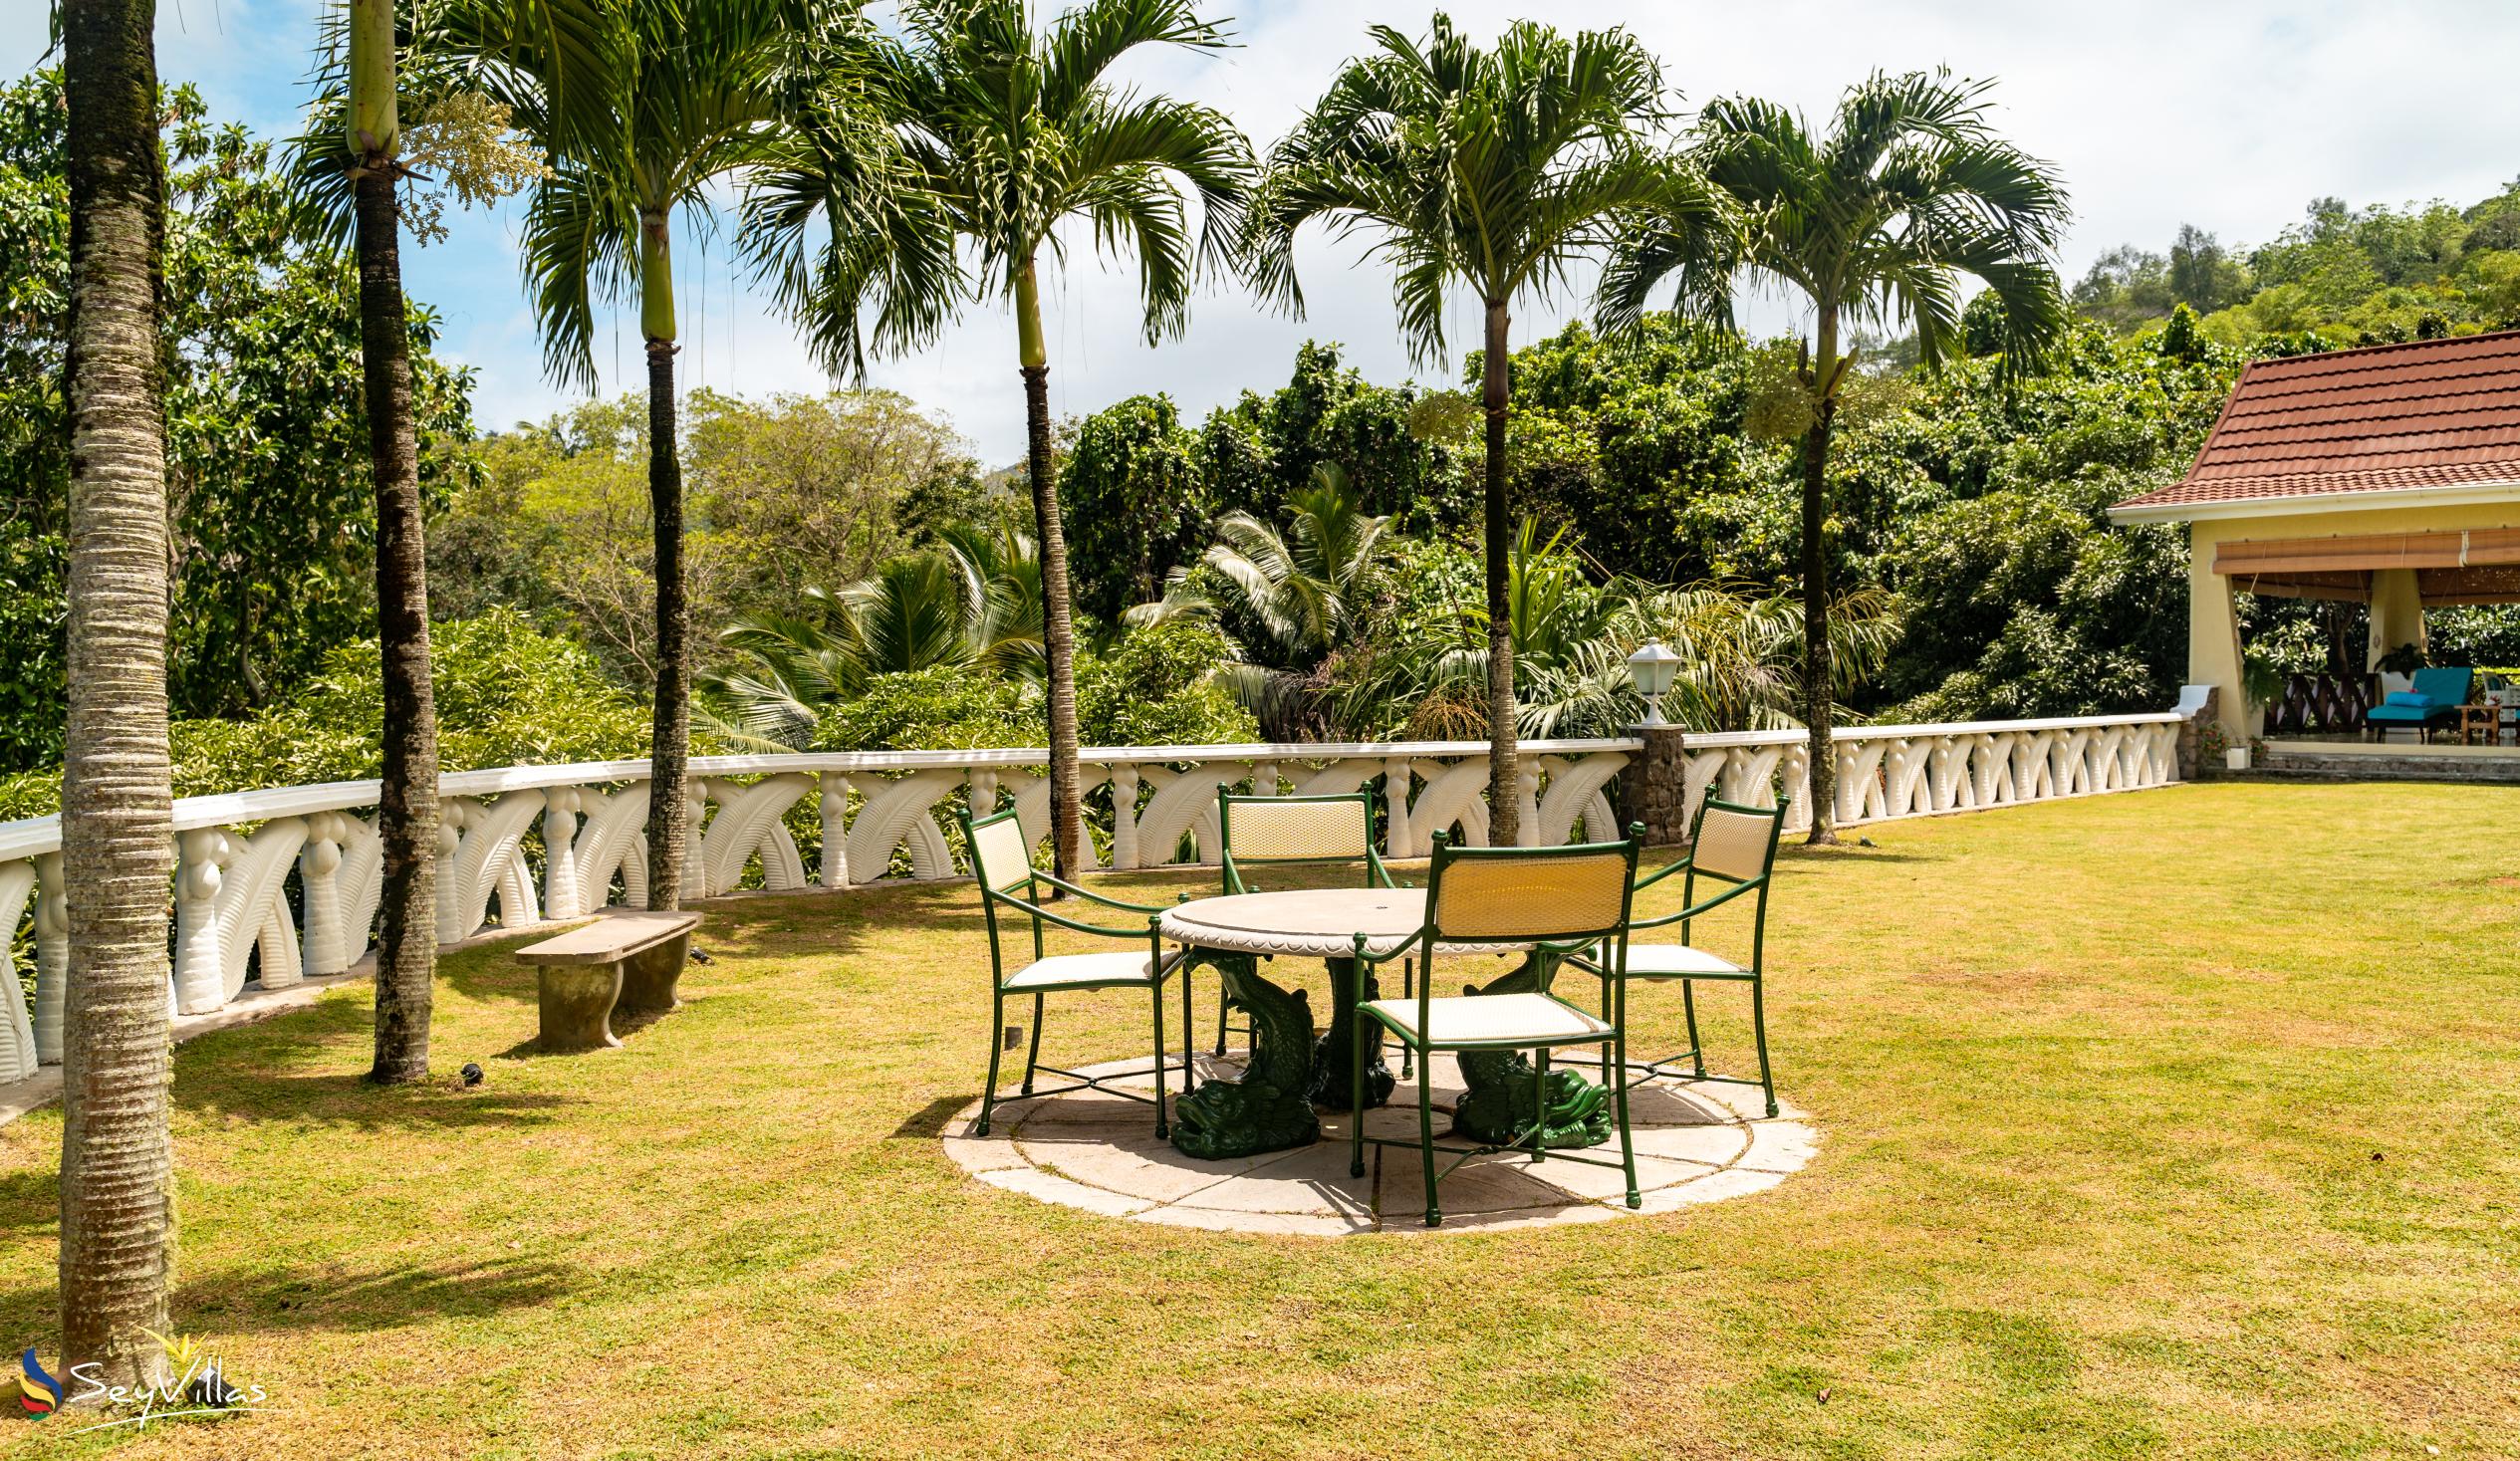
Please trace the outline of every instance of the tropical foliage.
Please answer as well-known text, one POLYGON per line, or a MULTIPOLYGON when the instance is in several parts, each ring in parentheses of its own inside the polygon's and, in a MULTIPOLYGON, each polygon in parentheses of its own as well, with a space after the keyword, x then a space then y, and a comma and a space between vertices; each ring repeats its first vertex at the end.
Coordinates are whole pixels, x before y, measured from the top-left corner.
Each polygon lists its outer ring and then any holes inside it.
POLYGON ((1399 332, 1418 363, 1444 356, 1446 293, 1459 287, 1474 295, 1483 318, 1483 557, 1491 637, 1487 661, 1493 835, 1511 842, 1518 819, 1514 646, 1505 629, 1509 311, 1520 299, 1551 297, 1579 259, 1611 245, 1629 215, 1650 210, 1691 234, 1721 232, 1720 211, 1688 165, 1656 155, 1649 144, 1669 112, 1657 61, 1632 34, 1616 28, 1567 36, 1534 21, 1514 21, 1491 48, 1481 48, 1438 11, 1421 41, 1386 25, 1371 28, 1375 50, 1346 64, 1317 103, 1270 154, 1266 184, 1254 212, 1253 274, 1261 293, 1300 313, 1303 299, 1294 261, 1295 236, 1309 223, 1372 240, 1372 252, 1392 268, 1399 332))
MULTIPOLYGON (((635 757, 645 749, 647 710, 609 675, 598 658, 573 640, 541 631, 518 612, 497 609, 475 619, 437 625, 431 641, 443 771, 635 757)), ((334 647, 311 674, 252 717, 177 719, 170 728, 175 795, 185 796, 376 777, 381 761, 382 706, 379 645, 373 637, 334 647)), ((58 777, 49 770, 0 778, 0 820, 41 815, 57 807, 58 777)))
POLYGON ((826 45, 822 84, 784 137, 749 204, 749 247, 830 368, 861 367, 869 335, 880 352, 924 345, 973 298, 1001 298, 1013 307, 1026 400, 1027 466, 1045 602, 1043 632, 1053 843, 1059 867, 1073 871, 1082 855, 1073 621, 1067 548, 1051 444, 1040 255, 1065 258, 1064 224, 1088 228, 1098 254, 1135 260, 1145 340, 1154 344, 1181 332, 1197 263, 1220 259, 1236 236, 1251 175, 1249 147, 1239 130, 1215 109, 1126 89, 1106 74, 1134 53, 1156 47, 1214 51, 1226 37, 1186 0, 1088 0, 1040 29, 1024 0, 909 0, 899 8, 900 43, 849 31, 844 45, 826 45), (1197 238, 1186 219, 1189 193, 1201 204, 1197 238))
MULTIPOLYGON (((172 533, 169 691, 177 716, 244 716, 313 673, 330 647, 375 630, 375 497, 368 464, 355 271, 327 225, 299 203, 268 142, 212 118, 194 90, 173 87, 161 99, 160 133, 169 171, 161 361, 166 373, 167 473, 172 533)), ((69 217, 63 98, 58 72, 30 75, 0 91, 0 466, 10 485, 0 504, 0 769, 36 767, 59 759, 63 722, 62 656, 69 467, 63 376, 69 322, 69 217)), ((436 320, 419 307, 410 313, 413 391, 422 489, 436 498, 471 481, 469 374, 432 356, 436 320)))
MULTIPOLYGON (((1624 237, 1605 275, 1600 315, 1607 326, 1633 332, 1656 286, 1673 281, 1678 311, 1729 324, 1733 291, 1743 280, 1781 285, 1812 310, 1812 334, 1797 345, 1793 368, 1778 373, 1761 413, 1770 434, 1799 438, 1801 449, 1800 575, 1805 617, 1825 625, 1832 601, 1828 470, 1834 431, 1858 363, 1848 334, 1870 324, 1905 331, 1927 370, 1963 351, 1963 291, 1973 280, 1987 291, 1987 337, 2007 374, 2033 369, 2064 329, 2067 314, 2051 259, 2070 213, 2054 169, 2000 136, 1988 122, 1989 85, 1921 74, 1873 77, 1847 91, 1824 130, 1776 104, 1749 98, 1721 99, 1705 109, 1690 152, 1742 220, 1739 231, 1711 236, 1699 208, 1659 217, 1624 237)), ((1811 841, 1832 841, 1834 759, 1830 753, 1837 676, 1830 662, 1831 634, 1807 636, 1802 705, 1809 730, 1811 841)))

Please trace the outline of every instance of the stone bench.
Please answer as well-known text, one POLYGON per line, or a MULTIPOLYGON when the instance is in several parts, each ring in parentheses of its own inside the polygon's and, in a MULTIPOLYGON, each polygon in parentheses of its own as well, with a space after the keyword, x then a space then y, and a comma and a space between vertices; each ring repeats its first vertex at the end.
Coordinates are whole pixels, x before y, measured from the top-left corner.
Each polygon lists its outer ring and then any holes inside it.
POLYGON ((662 1014, 677 1007, 676 985, 701 915, 688 911, 615 913, 518 950, 519 961, 538 970, 541 1050, 560 1053, 621 1047, 609 1023, 616 1008, 628 1014, 662 1014))

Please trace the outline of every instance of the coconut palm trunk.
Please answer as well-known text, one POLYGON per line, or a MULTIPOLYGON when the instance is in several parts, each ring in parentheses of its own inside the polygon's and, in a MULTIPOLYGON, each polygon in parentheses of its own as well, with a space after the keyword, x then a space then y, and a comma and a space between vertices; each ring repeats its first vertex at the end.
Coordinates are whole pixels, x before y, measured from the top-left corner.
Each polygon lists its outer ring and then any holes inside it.
POLYGON ((398 258, 398 136, 394 24, 391 0, 354 0, 351 9, 351 117, 348 141, 355 159, 355 209, 364 380, 378 516, 377 578, 382 672, 382 761, 378 811, 381 892, 376 979, 373 1080, 384 1085, 415 1082, 428 1076, 433 973, 436 958, 435 875, 439 820, 438 771, 426 587, 424 515, 417 474, 406 318, 398 258))
POLYGON ((1047 381, 1048 367, 1035 267, 1028 259, 1017 278, 1016 292, 1022 376, 1026 395, 1029 482, 1033 504, 1044 599, 1044 642, 1048 681, 1049 774, 1055 868, 1060 876, 1074 879, 1086 863, 1080 808, 1081 789, 1079 736, 1074 676, 1074 636, 1067 556, 1052 453, 1047 381))
POLYGON ((677 350, 669 248, 669 215, 652 210, 641 217, 641 322, 647 358, 649 424, 649 480, 654 553, 656 635, 648 821, 648 908, 665 911, 679 907, 688 834, 686 800, 689 723, 689 680, 687 577, 683 561, 682 485, 678 457, 674 360, 677 350))
POLYGON ((108 1383, 150 1383, 164 1378, 163 1352, 148 1331, 165 1331, 174 1228, 168 1101, 171 1062, 167 910, 172 825, 165 669, 168 568, 158 297, 162 284, 165 181, 157 133, 151 0, 65 0, 60 12, 68 108, 68 171, 72 226, 68 396, 71 448, 67 663, 68 714, 61 819, 68 921, 59 1281, 63 1355, 68 1364, 97 1364, 108 1383))
POLYGON ((1490 300, 1486 308, 1483 373, 1485 424, 1484 545, 1486 598, 1489 624, 1490 842, 1499 847, 1520 843, 1520 791, 1513 630, 1509 594, 1510 576, 1506 453, 1510 391, 1509 315, 1506 301, 1490 300))
POLYGON ((1834 845, 1835 784, 1833 667, 1831 647, 1826 473, 1838 400, 1837 311, 1825 307, 1819 314, 1817 355, 1812 369, 1813 414, 1802 442, 1801 566, 1804 607, 1804 673, 1810 825, 1809 842, 1815 845, 1834 845))

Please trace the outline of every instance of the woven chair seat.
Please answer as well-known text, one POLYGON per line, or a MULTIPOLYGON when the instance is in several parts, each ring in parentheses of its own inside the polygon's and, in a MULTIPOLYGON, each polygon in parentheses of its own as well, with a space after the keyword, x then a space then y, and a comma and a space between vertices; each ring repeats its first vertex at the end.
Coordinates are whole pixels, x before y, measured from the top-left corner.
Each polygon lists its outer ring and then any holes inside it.
POLYGON ((1440 1047, 1456 1043, 1477 1044, 1524 1041, 1536 1044, 1585 1041, 1609 1034, 1613 1027, 1593 1016, 1537 993, 1435 998, 1427 1002, 1428 1033, 1416 1031, 1418 1001, 1389 998, 1371 1002, 1370 1007, 1394 1027, 1422 1044, 1440 1047))
POLYGON ((1122 950, 1052 956, 1033 962, 1007 979, 1003 987, 1009 990, 1142 986, 1152 983, 1179 961, 1178 953, 1167 955, 1159 967, 1144 953, 1122 950))
POLYGON ((1751 978, 1749 970, 1716 954, 1690 946, 1673 944, 1632 944, 1628 950, 1626 972, 1629 978, 1657 979, 1693 977, 1710 978, 1751 978))

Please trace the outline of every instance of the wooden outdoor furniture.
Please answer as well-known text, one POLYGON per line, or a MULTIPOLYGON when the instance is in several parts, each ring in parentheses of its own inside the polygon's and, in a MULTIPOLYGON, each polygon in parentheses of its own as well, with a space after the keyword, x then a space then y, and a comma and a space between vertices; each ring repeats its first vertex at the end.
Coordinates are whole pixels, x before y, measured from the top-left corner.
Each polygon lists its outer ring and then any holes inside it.
POLYGON ((610 1022, 615 1009, 631 1014, 661 1014, 677 1007, 676 985, 701 915, 692 911, 626 912, 589 922, 517 951, 519 961, 538 970, 541 1050, 552 1054, 620 1047, 610 1022))
POLYGON ((2460 740, 2461 745, 2476 744, 2480 732, 2483 744, 2490 746, 2498 743, 2503 709, 2499 703, 2488 702, 2483 704, 2472 704, 2461 707, 2460 740))

